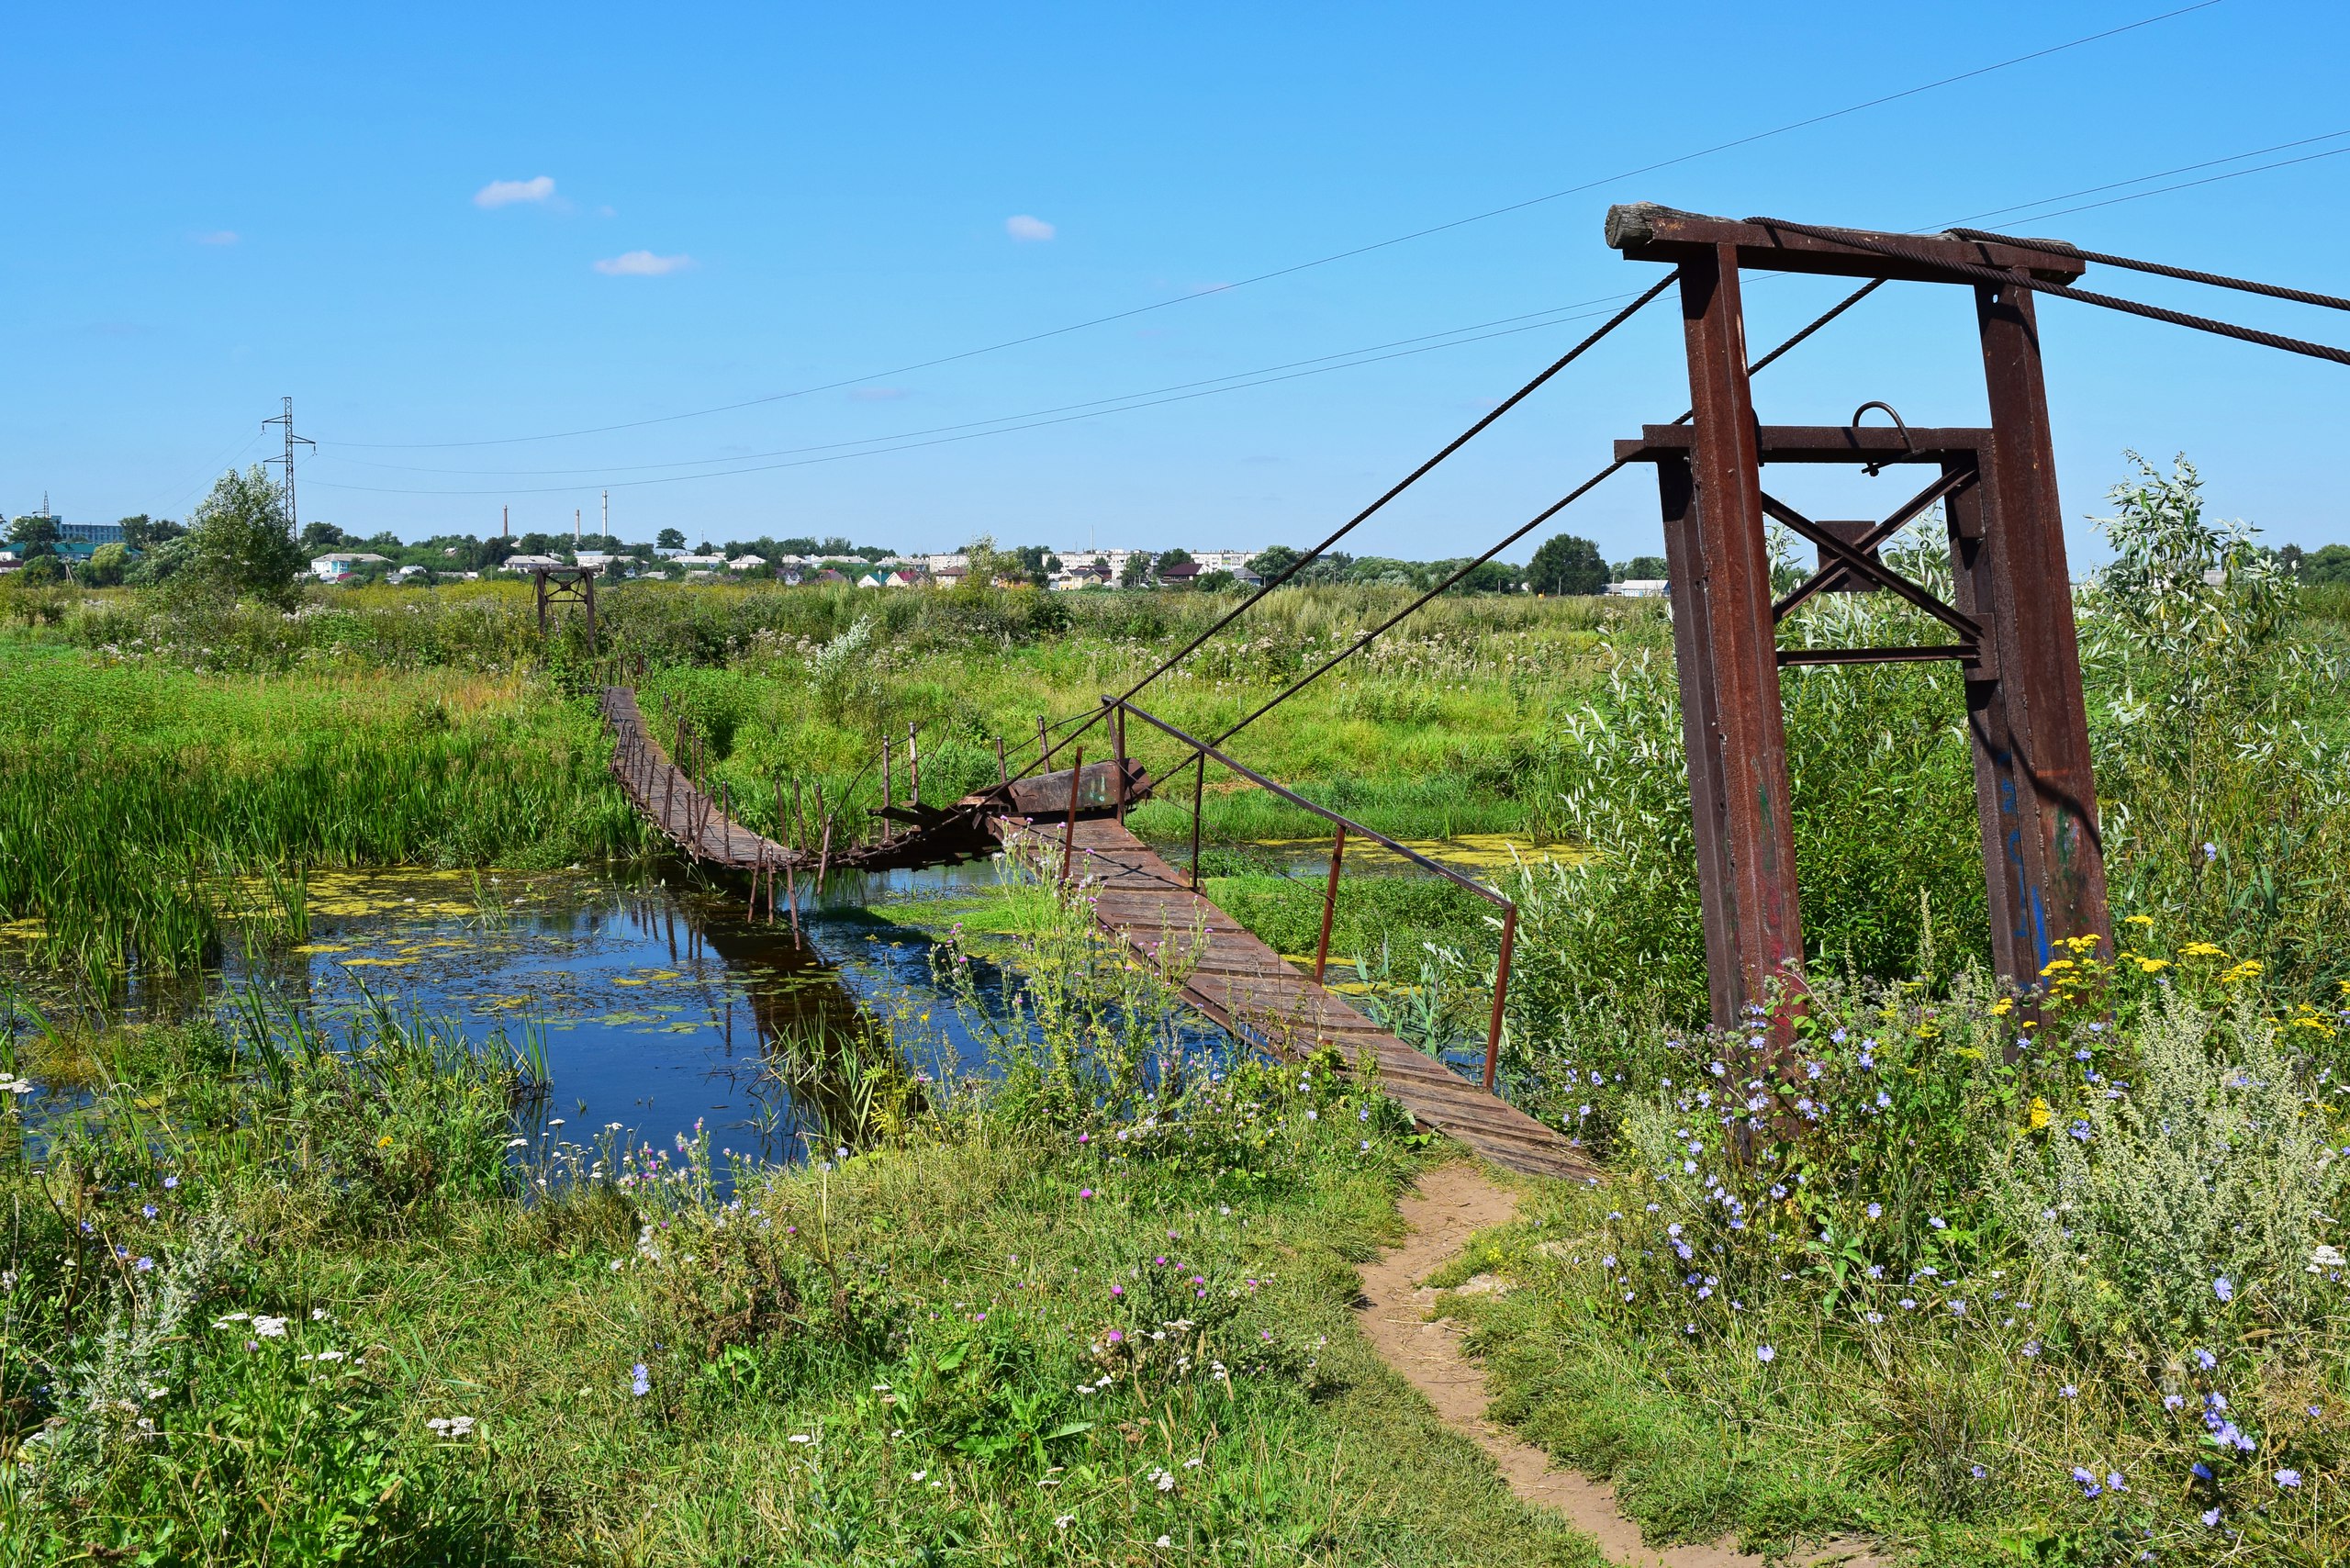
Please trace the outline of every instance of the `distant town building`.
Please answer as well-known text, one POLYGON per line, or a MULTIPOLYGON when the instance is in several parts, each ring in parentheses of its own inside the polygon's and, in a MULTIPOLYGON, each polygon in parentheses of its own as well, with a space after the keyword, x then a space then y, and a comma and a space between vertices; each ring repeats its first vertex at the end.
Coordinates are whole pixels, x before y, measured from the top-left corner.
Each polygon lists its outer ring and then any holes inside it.
POLYGON ((1623 579, 1607 585, 1604 592, 1609 596, 1644 598, 1667 596, 1669 585, 1666 579, 1623 579))
POLYGON ((347 580, 363 567, 373 565, 391 565, 387 557, 370 553, 331 553, 310 560, 310 568, 320 581, 330 583, 340 583, 347 580))
POLYGON ((120 523, 78 523, 58 521, 56 524, 61 541, 77 542, 93 547, 103 544, 126 543, 124 529, 120 523))

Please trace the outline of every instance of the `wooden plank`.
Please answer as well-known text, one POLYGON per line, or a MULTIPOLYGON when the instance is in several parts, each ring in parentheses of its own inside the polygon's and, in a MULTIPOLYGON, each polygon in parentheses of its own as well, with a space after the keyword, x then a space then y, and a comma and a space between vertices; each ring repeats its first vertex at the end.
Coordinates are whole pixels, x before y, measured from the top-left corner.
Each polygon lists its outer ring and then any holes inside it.
MULTIPOLYGON (((1113 819, 1080 820, 1071 840, 1080 874, 1095 878, 1092 894, 1094 919, 1147 958, 1181 955, 1190 963, 1181 994, 1192 1004, 1254 1046, 1291 1059, 1327 1043, 1356 1065, 1367 1055, 1378 1063, 1383 1089, 1423 1124, 1437 1128, 1505 1168, 1554 1176, 1590 1179, 1594 1168, 1563 1135, 1483 1092, 1443 1063, 1379 1028, 1338 997, 1298 970, 1203 896, 1190 890, 1182 876, 1113 819)), ((1057 850, 1064 830, 1050 824, 1003 823, 1007 840, 1024 832, 1057 850)))

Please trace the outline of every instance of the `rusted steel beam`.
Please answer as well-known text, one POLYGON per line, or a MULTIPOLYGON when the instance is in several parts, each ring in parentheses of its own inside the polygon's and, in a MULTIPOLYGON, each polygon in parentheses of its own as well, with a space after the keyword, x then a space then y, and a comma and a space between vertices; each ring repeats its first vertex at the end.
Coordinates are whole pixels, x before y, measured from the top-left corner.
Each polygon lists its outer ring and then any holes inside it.
MULTIPOLYGON (((1780 701, 1757 434, 1745 358, 1737 255, 1722 244, 1694 253, 1681 264, 1681 291, 1695 437, 1690 454, 1698 568, 1693 582, 1695 607, 1708 624, 1708 663, 1703 674, 1713 689, 1713 735, 1729 882, 1726 890, 1732 946, 1718 962, 1725 982, 1734 983, 1740 1007, 1763 1002, 1772 984, 1795 973, 1803 956, 1783 715, 1780 701)), ((1792 1021, 1783 1009, 1773 1031, 1781 1045, 1792 1037, 1792 1021)), ((1741 1022, 1735 1010, 1716 1021, 1731 1027, 1741 1022)))
POLYGON ((1777 654, 1777 663, 1783 667, 1796 666, 1855 666, 1949 660, 1965 662, 1975 656, 1975 646, 1966 644, 1848 648, 1815 648, 1784 649, 1777 654))
POLYGON ((1713 623, 1706 613, 1703 553, 1695 514, 1695 485, 1685 453, 1656 460, 1667 562, 1673 632, 1689 778, 1711 1014, 1717 1022, 1734 1021, 1742 997, 1736 963, 1719 957, 1736 953, 1735 916, 1721 759, 1718 702, 1711 678, 1713 623))
POLYGON ((1988 599, 2016 766, 2005 771, 2018 790, 2019 834, 2036 835, 2042 857, 2035 876, 2030 855, 2021 857, 2027 879, 2010 918, 2042 968, 2065 938, 2095 935, 2109 956, 2112 945, 2090 750, 2039 333, 2030 290, 1976 288, 1978 323, 1996 447, 1987 543, 1975 570, 1975 592, 1988 599))
POLYGON ((2068 283, 2085 274, 2088 263, 2081 258, 1984 241, 1849 230, 1855 238, 1897 248, 1906 254, 1899 259, 1856 244, 1849 245, 1761 222, 1695 214, 1649 202, 1611 206, 1606 218, 1606 242, 1631 260, 1681 263, 1712 255, 1729 254, 1738 266, 1832 275, 1949 283, 1954 278, 1926 261, 2026 271, 2046 282, 2068 283))
MULTIPOLYGON (((1764 426, 1758 431, 1758 451, 1764 463, 1844 464, 1940 463, 1947 454, 1971 454, 1989 443, 1991 431, 1979 427, 1928 427, 1902 431, 1882 426, 1764 426)), ((1644 424, 1640 437, 1615 442, 1615 457, 1623 462, 1653 462, 1689 454, 1696 438, 1693 427, 1685 424, 1644 424)))

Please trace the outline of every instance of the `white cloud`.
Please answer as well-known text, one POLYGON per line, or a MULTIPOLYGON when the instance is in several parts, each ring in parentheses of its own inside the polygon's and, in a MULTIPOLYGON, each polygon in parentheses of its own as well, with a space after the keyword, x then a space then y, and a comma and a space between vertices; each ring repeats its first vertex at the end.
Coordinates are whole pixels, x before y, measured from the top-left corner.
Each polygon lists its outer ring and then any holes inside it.
POLYGON ((1056 225, 1029 215, 1023 214, 1008 218, 1004 224, 1005 232, 1017 241, 1030 242, 1049 241, 1057 236, 1056 225))
POLYGON ((661 256, 646 250, 636 250, 612 258, 598 260, 593 264, 596 272, 611 276, 656 276, 693 267, 694 263, 689 255, 661 256))
POLYGON ((241 236, 235 231, 223 230, 202 233, 195 236, 195 241, 199 244, 213 246, 227 246, 238 243, 241 236))
POLYGON ((546 203, 554 197, 555 184, 552 177, 542 174, 528 180, 493 180, 476 193, 472 199, 476 206, 487 209, 520 203, 546 203))

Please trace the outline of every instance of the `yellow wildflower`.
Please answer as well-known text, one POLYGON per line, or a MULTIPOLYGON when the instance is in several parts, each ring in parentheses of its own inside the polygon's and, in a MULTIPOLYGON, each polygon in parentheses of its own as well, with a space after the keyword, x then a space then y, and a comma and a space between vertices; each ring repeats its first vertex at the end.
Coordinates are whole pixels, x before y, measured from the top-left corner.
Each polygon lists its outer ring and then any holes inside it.
POLYGON ((2094 933, 2064 939, 2062 944, 2076 953, 2082 953, 2093 950, 2101 939, 2094 933))
POLYGON ((2135 961, 2143 972, 2149 975, 2156 974, 2172 966, 2169 960, 2152 958, 2137 955, 2135 961))
POLYGON ((2013 1000, 2007 998, 2001 998, 1991 1005, 1989 1012, 1994 1016, 2006 1016, 2013 1011, 2013 1000))
POLYGON ((2247 959, 2233 966, 2221 976, 2222 983, 2232 984, 2257 978, 2263 971, 2264 967, 2260 960, 2247 959))
POLYGON ((2030 1125, 2033 1131, 2045 1130, 2052 1121, 2052 1111, 2045 1098, 2035 1096, 2031 1104, 2029 1112, 2030 1125))
POLYGON ((2052 960, 2039 972, 2044 976, 2076 968, 2073 959, 2060 958, 2052 960))
POLYGON ((2145 927, 2152 927, 2155 923, 2153 917, 2142 914, 2132 914, 2124 917, 2127 923, 2140 925, 2145 927))
POLYGON ((2180 956, 2187 958, 2213 958, 2225 956, 2223 949, 2208 942, 2198 941, 2188 943, 2180 949, 2180 956))
POLYGON ((378 1137, 375 1148, 382 1148, 392 1147, 394 1140, 388 1134, 378 1137))

